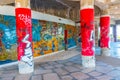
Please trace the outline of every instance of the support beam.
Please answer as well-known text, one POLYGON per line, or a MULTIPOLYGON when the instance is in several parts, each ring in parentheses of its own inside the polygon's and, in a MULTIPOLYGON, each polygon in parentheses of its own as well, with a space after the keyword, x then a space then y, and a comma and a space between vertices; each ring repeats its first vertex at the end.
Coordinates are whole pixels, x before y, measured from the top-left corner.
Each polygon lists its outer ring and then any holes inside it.
POLYGON ((67 39, 68 35, 68 30, 65 29, 64 32, 64 38, 65 46, 65 50, 69 49, 68 48, 68 37, 67 39))
POLYGON ((10 4, 15 2, 15 0, 0 0, 0 5, 10 4))
POLYGON ((109 41, 110 42, 109 32, 110 30, 110 16, 108 14, 108 10, 103 10, 101 14, 100 21, 100 40, 101 54, 103 56, 110 56, 110 50, 109 49, 110 45, 109 41))
POLYGON ((18 39, 18 45, 17 49, 18 53, 18 63, 19 73, 21 74, 25 74, 33 72, 34 70, 33 58, 32 53, 32 28, 31 13, 30 4, 30 0, 15 0, 15 4, 16 8, 15 10, 16 14, 16 31, 18 39))
POLYGON ((80 17, 81 25, 80 23, 81 27, 81 31, 82 43, 82 65, 85 67, 95 67, 95 62, 94 47, 94 43, 95 45, 94 41, 95 43, 94 38, 94 0, 81 0, 81 4, 80 17))
POLYGON ((114 24, 113 27, 113 34, 114 42, 118 41, 117 40, 117 33, 116 28, 116 24, 114 24))
POLYGON ((65 3, 60 0, 56 0, 56 1, 69 8, 71 8, 69 5, 65 3))
POLYGON ((95 46, 98 47, 99 45, 99 36, 98 38, 99 34, 98 36, 99 31, 98 28, 99 30, 99 25, 97 21, 95 23, 95 46))

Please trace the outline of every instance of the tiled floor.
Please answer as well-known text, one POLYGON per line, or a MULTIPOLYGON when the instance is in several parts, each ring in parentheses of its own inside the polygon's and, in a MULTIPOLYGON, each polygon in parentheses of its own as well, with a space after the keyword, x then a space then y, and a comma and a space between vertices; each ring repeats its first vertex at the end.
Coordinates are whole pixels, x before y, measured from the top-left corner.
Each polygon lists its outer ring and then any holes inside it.
POLYGON ((76 56, 66 60, 55 61, 42 63, 35 63, 35 69, 33 73, 31 74, 21 75, 18 73, 18 69, 17 66, 13 66, 5 68, 1 68, 0 71, 0 80, 120 80, 120 66, 116 67, 115 67, 111 65, 107 65, 109 64, 100 61, 96 61, 96 67, 94 68, 86 68, 82 67, 81 62, 80 54, 76 56))
POLYGON ((35 68, 34 72, 30 74, 26 74, 22 75, 18 73, 18 69, 17 65, 12 66, 3 68, 0 68, 0 80, 120 80, 120 64, 118 63, 116 65, 108 63, 112 61, 109 61, 109 60, 113 60, 114 61, 113 59, 115 59, 116 62, 113 62, 113 63, 120 62, 120 59, 117 59, 117 60, 114 58, 108 58, 110 57, 105 58, 101 56, 96 56, 96 67, 94 68, 86 68, 82 67, 81 62, 81 58, 79 54, 79 52, 80 52, 77 47, 76 49, 64 52, 64 54, 70 53, 74 53, 75 55, 77 52, 77 55, 71 58, 63 60, 56 61, 44 62, 43 63, 38 61, 38 62, 35 63, 35 68), (108 60, 108 61, 109 62, 102 60, 104 59, 108 60), (76 51, 77 49, 78 51, 76 51))

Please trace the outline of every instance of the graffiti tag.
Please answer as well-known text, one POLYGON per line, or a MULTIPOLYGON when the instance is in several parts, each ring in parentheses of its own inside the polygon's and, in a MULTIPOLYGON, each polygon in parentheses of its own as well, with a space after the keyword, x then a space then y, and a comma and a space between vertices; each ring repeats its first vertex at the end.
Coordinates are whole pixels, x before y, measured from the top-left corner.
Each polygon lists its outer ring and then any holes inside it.
POLYGON ((24 56, 22 56, 21 60, 25 63, 29 65, 30 66, 34 65, 33 64, 32 51, 31 43, 32 42, 28 41, 29 35, 28 33, 23 39, 22 42, 26 43, 26 46, 24 52, 24 56))
POLYGON ((30 25, 31 23, 31 17, 27 15, 21 14, 18 15, 18 16, 20 20, 25 21, 23 22, 27 25, 30 25))

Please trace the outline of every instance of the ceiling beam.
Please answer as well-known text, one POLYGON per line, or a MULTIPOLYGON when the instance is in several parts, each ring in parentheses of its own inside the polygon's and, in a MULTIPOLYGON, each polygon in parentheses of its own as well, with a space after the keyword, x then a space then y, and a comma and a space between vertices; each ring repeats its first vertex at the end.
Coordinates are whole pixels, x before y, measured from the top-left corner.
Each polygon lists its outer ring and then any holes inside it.
POLYGON ((81 1, 79 0, 67 0, 70 1, 81 1))
POLYGON ((0 5, 11 4, 11 3, 15 3, 15 0, 0 0, 0 5))
POLYGON ((69 5, 65 3, 60 0, 56 0, 56 1, 69 8, 71 8, 69 5))
POLYGON ((116 1, 114 2, 110 2, 109 5, 117 5, 118 4, 119 6, 120 2, 120 1, 116 1))

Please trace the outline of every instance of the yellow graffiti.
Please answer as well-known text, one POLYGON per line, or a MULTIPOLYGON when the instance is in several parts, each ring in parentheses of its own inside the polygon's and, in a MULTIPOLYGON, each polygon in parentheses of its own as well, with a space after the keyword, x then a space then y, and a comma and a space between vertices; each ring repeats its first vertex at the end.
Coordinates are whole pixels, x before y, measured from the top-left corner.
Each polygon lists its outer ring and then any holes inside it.
POLYGON ((75 26, 69 25, 65 25, 65 29, 68 30, 68 36, 66 37, 70 38, 74 36, 76 34, 77 30, 75 26))
POLYGON ((0 53, 0 60, 3 61, 8 59, 11 60, 17 60, 17 45, 12 45, 11 49, 6 50, 4 46, 2 46, 2 51, 0 53))
POLYGON ((46 54, 52 53, 53 52, 52 49, 53 45, 52 47, 53 43, 55 46, 54 52, 58 51, 58 41, 54 36, 51 40, 47 41, 46 41, 42 39, 42 40, 37 42, 33 42, 33 47, 34 57, 42 55, 40 52, 42 51, 43 48, 43 53, 46 54), (49 48, 46 50, 45 47, 49 48))

